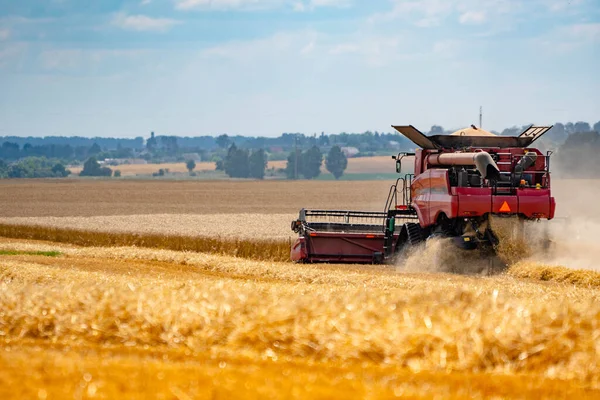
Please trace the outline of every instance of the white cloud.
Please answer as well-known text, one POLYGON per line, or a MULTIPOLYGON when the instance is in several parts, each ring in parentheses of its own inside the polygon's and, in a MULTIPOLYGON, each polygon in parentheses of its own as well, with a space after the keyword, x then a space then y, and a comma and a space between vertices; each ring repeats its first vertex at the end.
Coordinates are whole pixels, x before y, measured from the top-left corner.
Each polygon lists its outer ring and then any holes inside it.
POLYGON ((600 40, 600 23, 590 23, 588 24, 578 24, 572 25, 567 29, 569 34, 573 37, 579 39, 587 40, 595 42, 600 40))
POLYGON ((118 59, 122 61, 129 59, 136 59, 148 52, 144 50, 129 50, 97 49, 71 48, 69 49, 57 49, 45 50, 40 53, 38 60, 40 65, 47 70, 66 71, 89 70, 102 63, 111 60, 118 59))
POLYGON ((257 0, 175 0, 175 8, 182 11, 195 10, 204 10, 208 9, 219 10, 260 10, 277 8, 285 6, 291 6, 292 10, 298 12, 310 11, 320 7, 347 7, 351 5, 352 0, 257 0))
POLYGON ((140 3, 141 6, 144 6, 149 4, 153 1, 151 0, 141 0, 140 3))
POLYGON ((346 7, 350 5, 352 1, 348 0, 310 0, 310 5, 313 7, 346 7))
POLYGON ((563 56, 585 47, 596 48, 600 39, 600 23, 582 23, 559 27, 530 41, 531 48, 537 51, 542 47, 547 54, 563 56))
POLYGON ((293 4, 293 10, 297 12, 302 12, 306 11, 306 7, 304 3, 302 1, 298 1, 293 4))
POLYGON ((9 29, 5 28, 7 29, 0 29, 0 41, 3 40, 7 40, 10 36, 11 33, 9 29))
POLYGON ((282 4, 282 0, 175 0, 175 8, 181 10, 212 9, 222 10, 233 9, 259 9, 272 8, 282 4))
POLYGON ((524 5, 517 0, 487 0, 484 2, 477 0, 392 0, 392 7, 389 11, 372 15, 368 20, 373 23, 389 20, 402 19, 411 21, 414 25, 422 27, 427 27, 440 25, 443 20, 458 14, 461 23, 479 24, 488 20, 488 15, 496 15, 513 13, 524 5), (473 11, 475 9, 480 11, 473 11))
POLYGON ((315 48, 315 41, 310 41, 305 47, 304 46, 300 52, 303 55, 307 55, 311 53, 312 53, 315 48))
POLYGON ((566 11, 578 11, 579 6, 583 4, 583 0, 543 0, 543 2, 550 11, 555 12, 559 12, 563 13, 566 11))
POLYGON ((112 21, 112 24, 126 30, 143 31, 150 31, 165 32, 172 28, 173 26, 181 23, 180 21, 167 18, 154 18, 143 15, 127 15, 123 13, 120 13, 115 15, 112 21))
POLYGON ((485 22, 486 20, 486 13, 483 11, 468 11, 462 14, 461 14, 459 18, 459 22, 462 24, 481 24, 485 22))
POLYGON ((449 58, 453 58, 457 56, 461 49, 462 45, 460 41, 454 40, 442 40, 437 42, 433 46, 433 53, 439 56, 449 58))

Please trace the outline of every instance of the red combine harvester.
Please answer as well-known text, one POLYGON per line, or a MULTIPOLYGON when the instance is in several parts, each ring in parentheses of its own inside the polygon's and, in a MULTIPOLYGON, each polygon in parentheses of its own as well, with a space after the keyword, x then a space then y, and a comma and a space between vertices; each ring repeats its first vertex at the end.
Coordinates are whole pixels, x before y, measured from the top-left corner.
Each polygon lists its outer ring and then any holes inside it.
POLYGON ((392 158, 396 160, 396 172, 401 173, 401 159, 414 155, 414 174, 405 174, 391 186, 384 210, 380 212, 301 209, 298 219, 292 222, 292 230, 300 235, 291 248, 291 259, 298 262, 383 263, 401 254, 410 247, 432 237, 451 237, 460 248, 488 250, 492 255, 499 241, 489 225, 490 216, 518 216, 519 221, 553 219, 555 211, 555 199, 551 196, 549 163, 551 151, 544 155, 537 149, 528 147, 552 127, 531 126, 517 137, 498 136, 473 126, 448 135, 427 136, 411 125, 393 127, 421 148, 414 153, 400 153, 392 158))

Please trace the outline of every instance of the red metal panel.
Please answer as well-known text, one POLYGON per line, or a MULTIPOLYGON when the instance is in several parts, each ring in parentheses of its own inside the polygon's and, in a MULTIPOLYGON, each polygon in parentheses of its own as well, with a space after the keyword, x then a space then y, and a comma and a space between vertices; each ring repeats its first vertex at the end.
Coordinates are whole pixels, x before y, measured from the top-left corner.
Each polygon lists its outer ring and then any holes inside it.
POLYGON ((291 249, 291 255, 290 253, 291 260, 296 262, 300 261, 304 261, 308 256, 306 247, 306 243, 304 237, 301 237, 297 238, 294 244, 291 249))
POLYGON ((412 204, 417 213, 421 227, 430 226, 429 209, 430 187, 430 170, 428 170, 423 173, 415 177, 411 186, 412 204))
POLYGON ((338 262, 361 263, 371 263, 382 257, 383 253, 384 239, 384 233, 353 233, 331 232, 314 232, 305 238, 306 242, 306 256, 303 258, 296 258, 297 261, 318 262, 338 262))
POLYGON ((548 218, 552 215, 553 217, 552 202, 553 198, 550 197, 550 190, 546 189, 519 189, 517 192, 519 207, 518 212, 530 218, 548 218))
POLYGON ((466 217, 481 216, 492 211, 492 188, 467 188, 457 187, 455 190, 458 196, 458 208, 457 217, 466 217))
POLYGON ((429 221, 432 224, 436 222, 441 213, 445 214, 447 217, 452 218, 457 215, 458 209, 458 201, 457 197, 452 195, 450 191, 450 185, 448 175, 448 171, 444 169, 431 169, 430 172, 430 184, 429 221))

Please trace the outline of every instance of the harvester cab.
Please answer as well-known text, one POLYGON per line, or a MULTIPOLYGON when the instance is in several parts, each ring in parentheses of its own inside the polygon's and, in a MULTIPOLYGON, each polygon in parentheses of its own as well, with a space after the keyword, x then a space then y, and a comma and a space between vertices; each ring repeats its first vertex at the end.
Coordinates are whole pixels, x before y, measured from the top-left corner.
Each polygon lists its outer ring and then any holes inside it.
POLYGON ((481 249, 492 254, 500 242, 490 223, 492 218, 516 217, 518 222, 554 218, 555 200, 551 195, 550 180, 550 153, 544 154, 530 145, 549 130, 552 126, 531 126, 517 137, 498 136, 474 126, 446 135, 427 136, 411 125, 393 127, 419 147, 414 153, 398 153, 392 157, 396 162, 396 172, 402 173, 402 160, 409 156, 414 159, 413 173, 404 174, 391 186, 383 211, 379 212, 333 210, 301 210, 299 218, 292 222, 292 229, 300 235, 291 248, 291 260, 302 262, 349 262, 380 263, 388 261, 402 253, 406 249, 432 237, 449 237, 462 249, 481 249))

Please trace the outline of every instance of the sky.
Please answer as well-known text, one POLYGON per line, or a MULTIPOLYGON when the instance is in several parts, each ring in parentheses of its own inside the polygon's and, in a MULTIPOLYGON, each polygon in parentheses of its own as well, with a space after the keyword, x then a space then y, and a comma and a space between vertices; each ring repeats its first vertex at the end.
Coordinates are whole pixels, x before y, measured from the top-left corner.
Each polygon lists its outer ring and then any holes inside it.
POLYGON ((483 128, 500 131, 509 126, 533 123, 541 125, 580 120, 594 123, 600 120, 600 0, 371 0, 110 0, 96 1, 56 0, 0 0, 0 136, 63 136, 146 137, 151 132, 181 136, 220 135, 277 136, 284 132, 327 133, 377 131, 390 133, 392 124, 412 124, 426 133, 434 123, 452 130, 478 123, 479 106, 483 107, 483 128))

